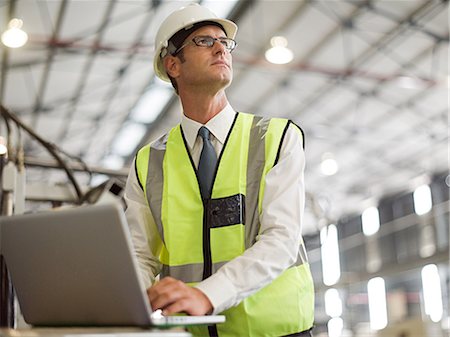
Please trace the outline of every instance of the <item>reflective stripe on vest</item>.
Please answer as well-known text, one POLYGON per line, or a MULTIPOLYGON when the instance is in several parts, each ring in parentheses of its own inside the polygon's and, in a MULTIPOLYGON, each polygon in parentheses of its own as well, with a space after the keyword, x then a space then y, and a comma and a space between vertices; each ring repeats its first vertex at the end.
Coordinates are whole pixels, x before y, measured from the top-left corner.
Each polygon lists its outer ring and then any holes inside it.
MULTIPOLYGON (((256 242, 260 227, 259 218, 265 186, 265 176, 276 163, 283 138, 290 123, 285 119, 267 119, 247 114, 237 114, 220 155, 215 179, 210 200, 202 201, 197 178, 197 172, 189 153, 181 127, 177 126, 166 136, 139 151, 136 161, 138 177, 141 182, 163 243, 160 259, 163 265, 161 277, 169 275, 193 285, 209 276, 229 261, 240 255, 256 242), (235 223, 214 227, 209 214, 214 200, 235 197, 243 202, 243 223, 235 223)), ((216 326, 220 336, 276 336, 285 335, 309 329, 313 323, 314 289, 303 243, 300 241, 300 251, 296 265, 287 270, 271 284, 244 300, 239 305, 224 312, 227 317, 227 323, 216 326)), ((191 330, 194 334, 208 335, 204 328, 199 327, 191 330)))

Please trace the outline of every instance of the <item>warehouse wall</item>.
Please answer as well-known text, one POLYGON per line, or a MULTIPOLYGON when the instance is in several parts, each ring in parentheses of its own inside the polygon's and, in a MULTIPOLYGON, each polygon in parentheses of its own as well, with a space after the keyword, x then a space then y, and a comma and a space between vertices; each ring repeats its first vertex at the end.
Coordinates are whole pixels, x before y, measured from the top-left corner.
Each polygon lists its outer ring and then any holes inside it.
POLYGON ((361 214, 352 214, 338 220, 336 226, 338 234, 339 254, 341 276, 334 285, 325 286, 323 282, 323 272, 320 234, 306 236, 305 241, 308 249, 311 267, 316 287, 316 335, 325 337, 328 332, 327 324, 331 318, 326 312, 325 293, 328 289, 337 289, 342 303, 343 336, 378 336, 401 337, 428 336, 439 337, 448 335, 449 297, 449 222, 450 224, 448 173, 434 175, 430 184, 433 206, 429 212, 419 216, 414 212, 413 195, 411 191, 383 197, 379 202, 380 230, 372 236, 364 236, 362 229, 361 214), (434 323, 425 312, 421 273, 422 267, 433 263, 438 267, 441 283, 443 306, 442 322, 434 323), (376 331, 370 330, 370 321, 367 282, 374 277, 381 277, 385 280, 388 323, 386 328, 376 331))

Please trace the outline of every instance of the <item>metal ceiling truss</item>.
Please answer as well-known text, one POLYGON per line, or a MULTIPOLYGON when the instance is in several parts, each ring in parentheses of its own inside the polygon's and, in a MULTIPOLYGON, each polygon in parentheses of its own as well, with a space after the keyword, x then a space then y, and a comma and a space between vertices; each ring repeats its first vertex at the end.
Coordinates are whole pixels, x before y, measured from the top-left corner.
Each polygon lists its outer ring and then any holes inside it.
MULTIPOLYGON (((47 51, 47 56, 43 73, 39 87, 36 96, 34 107, 32 113, 33 116, 31 124, 34 129, 36 127, 38 115, 41 110, 42 106, 42 100, 44 99, 51 67, 52 67, 55 56, 57 50, 54 45, 50 44, 47 51)), ((60 5, 59 11, 55 27, 52 34, 51 41, 57 41, 60 33, 67 7, 67 0, 63 0, 60 5)))
MULTIPOLYGON (((401 139, 409 133, 434 137, 436 144, 444 140, 440 129, 431 129, 432 120, 446 116, 447 111, 440 111, 441 106, 434 108, 433 115, 422 113, 420 102, 430 94, 430 90, 442 85, 440 77, 443 65, 439 63, 443 55, 441 47, 449 44, 449 34, 429 27, 442 12, 447 10, 448 0, 430 1, 418 1, 406 6, 407 11, 394 7, 392 11, 380 1, 346 1, 341 8, 338 2, 311 0, 288 3, 293 10, 285 13, 286 17, 273 24, 273 33, 283 33, 309 20, 304 20, 311 11, 318 12, 328 30, 307 49, 299 61, 284 68, 258 93, 245 109, 256 114, 264 113, 263 108, 281 93, 292 95, 292 103, 285 106, 285 116, 297 122, 308 119, 320 104, 328 102, 337 95, 339 87, 350 94, 342 96, 340 104, 321 116, 320 125, 305 122, 306 132, 313 134, 323 126, 327 133, 336 134, 333 145, 339 148, 347 145, 348 140, 358 134, 362 112, 358 107, 373 97, 375 104, 383 103, 383 116, 373 117, 370 127, 382 127, 386 116, 397 116, 400 112, 407 117, 406 110, 411 111, 412 119, 408 130, 396 135, 395 139, 401 139), (423 86, 414 90, 412 97, 390 94, 383 90, 401 75, 415 77, 423 86), (414 57, 410 59, 395 48, 401 38, 415 38, 418 31, 430 40, 413 49, 414 57), (303 90, 296 80, 296 76, 307 72, 322 75, 316 90, 305 90, 305 97, 298 97, 295 92, 303 90), (335 53, 342 57, 342 66, 322 66, 314 60, 328 57, 329 46, 334 46, 339 43, 335 53), (365 22, 360 21, 367 16, 377 21, 388 22, 389 29, 384 28, 380 35, 370 35, 372 29, 365 31, 365 22), (378 57, 397 70, 390 73, 364 70, 371 69, 378 57), (349 123, 339 123, 339 127, 332 126, 347 116, 354 117, 349 123), (359 79, 367 79, 368 87, 359 85, 359 79), (375 41, 369 46, 362 45, 360 41, 375 41), (419 65, 429 65, 425 61, 431 61, 429 68, 422 69, 419 65)), ((72 40, 61 39, 63 23, 69 14, 71 0, 61 0, 55 16, 56 20, 48 40, 33 39, 29 45, 30 51, 43 52, 40 57, 12 64, 7 47, 3 49, 0 80, 0 104, 4 98, 8 71, 23 69, 24 76, 32 77, 31 70, 43 69, 37 85, 29 90, 34 101, 30 108, 14 109, 22 117, 31 116, 32 127, 40 126, 39 120, 53 119, 62 125, 56 136, 55 143, 74 144, 76 154, 86 159, 99 162, 110 150, 105 146, 112 143, 114 136, 127 121, 131 121, 130 113, 142 95, 156 83, 154 76, 142 80, 143 86, 134 85, 133 98, 126 102, 119 115, 114 106, 136 62, 142 58, 147 60, 149 43, 143 40, 148 36, 149 22, 157 18, 160 1, 147 1, 146 7, 122 13, 116 13, 120 2, 116 0, 110 1, 102 7, 97 23, 80 31, 72 40), (83 62, 71 93, 61 92, 50 95, 49 86, 57 62, 68 60, 76 53, 83 62), (125 23, 137 15, 143 22, 135 22, 133 40, 125 49, 104 43, 110 28, 125 23), (96 60, 103 53, 113 56, 117 64, 110 81, 99 82, 89 75, 95 70, 96 60), (88 128, 93 131, 86 137, 81 137, 83 125, 76 115, 85 101, 89 103, 101 103, 101 108, 82 112, 90 113, 88 128), (97 131, 112 120, 110 128, 116 128, 115 132, 104 134, 97 131), (105 147, 95 146, 101 139, 105 147)), ((269 41, 259 41, 253 57, 240 59, 238 54, 234 61, 244 67, 234 78, 234 85, 242 84, 258 70, 267 71, 267 65, 261 58, 269 41)), ((135 150, 147 142, 149 137, 167 126, 167 120, 173 116, 178 99, 174 94, 155 121, 147 124, 147 134, 135 150)), ((229 17, 238 23, 254 10, 263 8, 263 0, 238 1, 229 17)), ((405 169, 399 157, 388 161, 389 153, 379 153, 379 158, 394 169, 405 169)), ((359 188, 361 181, 356 175, 353 181, 348 181, 346 193, 359 188)), ((308 153, 308 162, 319 163, 322 152, 308 153)), ((17 0, 11 0, 8 6, 8 16, 12 18, 17 6, 17 0)), ((133 152, 125 160, 128 165, 134 157, 133 152)), ((50 15, 44 15, 43 21, 51 22, 50 15)), ((39 4, 50 13, 48 4, 39 4)), ((36 144, 28 143, 26 147, 34 149, 36 144)), ((33 81, 27 81, 26 86, 34 86, 33 81)), ((356 149, 362 143, 355 143, 356 149)))
POLYGON ((100 45, 106 30, 110 22, 110 18, 114 8, 118 0, 112 0, 108 2, 108 5, 103 17, 102 21, 95 34, 96 38, 92 44, 92 47, 80 75, 79 80, 72 98, 70 101, 71 103, 65 113, 65 119, 66 121, 59 134, 56 141, 61 142, 67 133, 70 128, 71 123, 78 104, 82 96, 82 93, 85 89, 93 63, 98 52, 98 48, 96 46, 100 45))
MULTIPOLYGON (((110 87, 110 89, 103 100, 105 103, 104 108, 104 112, 97 117, 94 122, 96 128, 102 123, 108 120, 110 112, 109 113, 111 104, 119 89, 123 82, 125 73, 129 68, 137 54, 132 48, 124 58, 123 64, 122 64, 119 69, 122 70, 117 73, 115 84, 110 87)), ((148 23, 155 12, 149 10, 146 14, 146 19, 142 21, 142 23, 136 36, 133 46, 139 46, 142 42, 145 35, 150 26, 148 23)), ((81 153, 82 157, 86 155, 88 150, 91 148, 92 142, 90 142, 83 147, 85 149, 83 153, 81 153)), ((141 93, 145 92, 152 80, 150 77, 149 80, 144 86, 141 90, 141 93)), ((130 107, 130 112, 132 107, 139 101, 138 97, 130 107)), ((122 119, 122 123, 129 117, 126 115, 122 119)))

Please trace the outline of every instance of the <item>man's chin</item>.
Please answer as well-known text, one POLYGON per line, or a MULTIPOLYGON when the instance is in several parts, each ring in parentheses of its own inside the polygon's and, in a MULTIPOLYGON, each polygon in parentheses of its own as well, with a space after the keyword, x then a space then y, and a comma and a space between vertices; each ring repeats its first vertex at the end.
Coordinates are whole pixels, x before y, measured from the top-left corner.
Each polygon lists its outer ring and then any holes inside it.
POLYGON ((207 80, 203 79, 198 85, 207 88, 216 92, 226 89, 230 85, 232 81, 232 76, 231 78, 228 74, 227 76, 223 76, 223 74, 217 76, 211 77, 207 80))
POLYGON ((228 73, 227 75, 223 74, 220 78, 220 83, 222 84, 225 89, 227 87, 231 84, 232 80, 232 75, 231 77, 228 73))

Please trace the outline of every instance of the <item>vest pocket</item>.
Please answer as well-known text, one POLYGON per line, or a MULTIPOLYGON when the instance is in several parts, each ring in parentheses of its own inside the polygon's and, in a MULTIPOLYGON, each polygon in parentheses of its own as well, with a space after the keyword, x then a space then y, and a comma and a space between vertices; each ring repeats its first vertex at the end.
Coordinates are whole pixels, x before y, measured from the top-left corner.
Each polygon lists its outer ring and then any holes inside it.
POLYGON ((245 227, 241 224, 229 226, 214 228, 210 229, 211 255, 212 263, 216 263, 220 262, 229 261, 242 254, 245 249, 244 240, 243 242, 245 227))
POLYGON ((210 199, 205 203, 205 210, 208 216, 207 222, 208 222, 210 228, 215 228, 235 225, 240 224, 244 225, 245 213, 245 196, 242 194, 236 194, 231 196, 222 198, 210 199))

